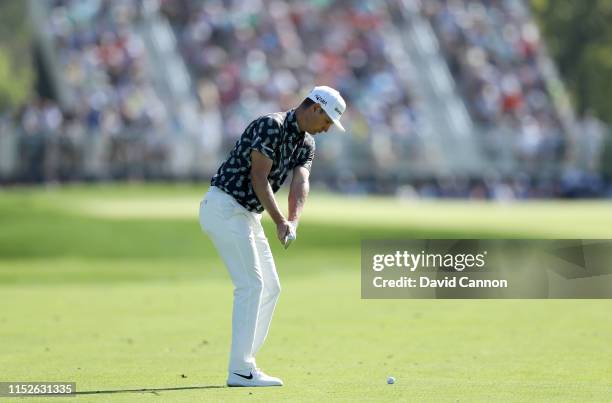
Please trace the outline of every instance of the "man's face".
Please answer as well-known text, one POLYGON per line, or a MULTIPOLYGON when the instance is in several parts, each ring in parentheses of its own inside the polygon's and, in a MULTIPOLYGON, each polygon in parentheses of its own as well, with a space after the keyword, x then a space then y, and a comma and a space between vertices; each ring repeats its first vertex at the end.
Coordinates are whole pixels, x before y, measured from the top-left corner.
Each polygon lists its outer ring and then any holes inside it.
POLYGON ((323 132, 327 132, 332 125, 333 125, 333 121, 329 117, 326 112, 322 109, 320 105, 316 103, 312 105, 311 113, 308 120, 309 126, 306 131, 314 135, 323 132))

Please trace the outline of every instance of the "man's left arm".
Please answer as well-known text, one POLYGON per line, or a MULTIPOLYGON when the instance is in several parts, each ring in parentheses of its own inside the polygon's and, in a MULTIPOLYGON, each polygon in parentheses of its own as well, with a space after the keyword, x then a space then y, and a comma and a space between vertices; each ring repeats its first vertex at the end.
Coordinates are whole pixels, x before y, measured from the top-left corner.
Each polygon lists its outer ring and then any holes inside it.
POLYGON ((293 171, 293 177, 290 186, 288 201, 288 221, 292 222, 296 227, 307 198, 309 191, 309 178, 310 172, 305 166, 296 166, 293 171))

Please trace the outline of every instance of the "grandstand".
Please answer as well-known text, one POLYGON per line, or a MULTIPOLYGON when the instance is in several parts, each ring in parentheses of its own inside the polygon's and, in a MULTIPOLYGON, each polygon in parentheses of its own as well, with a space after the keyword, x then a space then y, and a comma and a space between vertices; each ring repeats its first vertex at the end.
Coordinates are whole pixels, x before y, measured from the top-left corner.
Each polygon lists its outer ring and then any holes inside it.
POLYGON ((313 181, 346 192, 400 192, 422 196, 517 197, 552 196, 561 194, 567 178, 588 174, 595 189, 597 163, 589 163, 601 147, 601 130, 592 121, 586 146, 577 145, 577 124, 561 82, 526 4, 520 0, 398 0, 357 2, 342 0, 292 3, 275 0, 226 1, 162 0, 86 0, 33 0, 29 2, 42 74, 50 91, 45 98, 31 100, 12 120, 3 122, 3 162, 0 166, 2 181, 56 181, 126 179, 207 179, 250 120, 260 115, 296 105, 315 83, 338 87, 349 105, 345 119, 348 135, 326 135, 317 137, 318 157, 313 169, 313 181))

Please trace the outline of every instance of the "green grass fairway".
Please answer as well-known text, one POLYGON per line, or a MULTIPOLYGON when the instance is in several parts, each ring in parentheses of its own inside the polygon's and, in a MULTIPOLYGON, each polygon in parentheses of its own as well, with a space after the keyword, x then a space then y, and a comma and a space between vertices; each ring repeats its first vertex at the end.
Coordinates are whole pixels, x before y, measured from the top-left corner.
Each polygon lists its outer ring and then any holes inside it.
POLYGON ((536 202, 509 204, 456 201, 409 202, 386 198, 345 198, 314 192, 307 204, 297 240, 287 252, 272 242, 283 289, 268 341, 258 356, 258 364, 272 375, 282 376, 287 386, 280 388, 224 388, 229 343, 232 285, 210 242, 200 231, 197 219, 198 202, 205 188, 182 185, 125 185, 0 191, 0 381, 76 381, 78 391, 120 391, 46 400, 112 402, 159 401, 185 402, 216 401, 471 401, 612 401, 612 301, 606 300, 360 300, 360 239, 371 238, 452 237, 489 237, 612 238, 612 204, 603 202, 536 202), (398 379, 395 385, 385 384, 389 374, 398 379), (149 389, 144 392, 126 392, 135 389, 149 389))

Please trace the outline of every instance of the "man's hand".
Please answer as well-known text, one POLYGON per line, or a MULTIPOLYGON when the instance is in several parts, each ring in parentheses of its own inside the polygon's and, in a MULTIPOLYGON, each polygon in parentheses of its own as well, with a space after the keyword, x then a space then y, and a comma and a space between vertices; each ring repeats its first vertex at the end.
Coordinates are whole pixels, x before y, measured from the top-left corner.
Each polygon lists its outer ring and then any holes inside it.
POLYGON ((290 233, 292 237, 292 240, 295 240, 297 237, 297 233, 298 221, 296 220, 292 220, 294 221, 289 221, 290 229, 290 233))
POLYGON ((286 250, 289 247, 292 241, 294 241, 297 237, 297 221, 287 221, 286 227, 283 222, 281 225, 277 225, 277 236, 286 250), (284 233, 284 235, 280 235, 284 233))
POLYGON ((284 246, 286 242, 286 238, 287 238, 291 231, 291 226, 290 222, 284 220, 277 224, 277 236, 282 245, 284 246))
POLYGON ((285 248, 286 250, 297 237, 297 221, 289 221, 289 231, 286 236, 283 243, 285 248))

